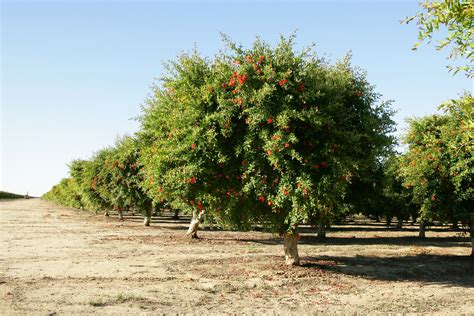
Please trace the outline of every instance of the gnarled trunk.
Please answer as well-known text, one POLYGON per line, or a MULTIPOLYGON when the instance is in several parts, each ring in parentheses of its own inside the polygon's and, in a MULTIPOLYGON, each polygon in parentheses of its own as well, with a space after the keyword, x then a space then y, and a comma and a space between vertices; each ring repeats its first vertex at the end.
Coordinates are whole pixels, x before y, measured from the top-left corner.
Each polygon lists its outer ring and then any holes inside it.
POLYGON ((144 217, 144 226, 150 226, 151 218, 151 216, 147 215, 144 217))
POLYGON ((417 237, 421 238, 425 238, 425 236, 426 238, 425 233, 427 222, 425 220, 421 220, 419 226, 419 236, 417 237))
POLYGON ((321 238, 322 239, 326 237, 326 221, 321 219, 318 225, 317 238, 321 238))
POLYGON ((144 217, 144 226, 150 226, 151 221, 152 211, 151 209, 147 209, 145 212, 144 217))
POLYGON ((185 236, 193 238, 198 238, 197 232, 198 230, 199 224, 201 223, 202 219, 203 212, 200 212, 198 216, 197 217, 195 212, 193 212, 193 217, 191 221, 190 225, 186 234, 185 235, 185 236))
POLYGON ((124 220, 123 211, 124 210, 118 210, 118 216, 119 220, 123 221, 124 220))
POLYGON ((391 226, 392 218, 392 216, 386 216, 386 226, 389 227, 391 226))
POLYGON ((292 233, 294 234, 286 233, 284 235, 284 244, 285 258, 286 264, 290 266, 294 266, 299 265, 300 262, 298 253, 297 242, 298 238, 298 234, 292 233))

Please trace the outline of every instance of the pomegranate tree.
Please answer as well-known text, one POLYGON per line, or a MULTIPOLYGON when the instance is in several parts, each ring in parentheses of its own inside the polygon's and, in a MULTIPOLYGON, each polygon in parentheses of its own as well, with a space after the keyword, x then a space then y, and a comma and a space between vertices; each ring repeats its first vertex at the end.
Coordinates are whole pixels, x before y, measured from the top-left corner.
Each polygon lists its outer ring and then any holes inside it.
MULTIPOLYGON (((415 201, 421 206, 420 214, 423 230, 425 222, 432 220, 456 223, 460 221, 471 225, 471 238, 474 238, 473 228, 474 224, 474 208, 472 207, 474 198, 474 161, 472 155, 474 151, 474 136, 473 132, 474 122, 474 98, 468 94, 457 100, 453 100, 442 105, 441 108, 445 110, 445 114, 428 116, 410 121, 410 127, 405 140, 409 147, 407 152, 403 157, 401 170, 405 187, 412 190, 415 201)), ((424 229, 419 235, 424 236, 424 229)))
POLYGON ((368 83, 363 72, 351 66, 348 57, 333 65, 320 58, 310 49, 297 53, 293 46, 294 37, 284 38, 274 48, 258 39, 249 49, 239 46, 225 38, 229 49, 211 59, 201 57, 198 53, 184 54, 168 65, 168 71, 154 88, 144 107, 140 137, 147 143, 140 159, 145 176, 143 186, 156 202, 167 200, 172 206, 194 214, 190 235, 195 235, 201 213, 208 212, 224 226, 247 228, 259 223, 284 236, 286 262, 291 265, 299 263, 297 247, 298 225, 316 218, 327 218, 341 211, 348 185, 365 168, 386 151, 392 141, 388 134, 392 129, 391 111, 368 83))

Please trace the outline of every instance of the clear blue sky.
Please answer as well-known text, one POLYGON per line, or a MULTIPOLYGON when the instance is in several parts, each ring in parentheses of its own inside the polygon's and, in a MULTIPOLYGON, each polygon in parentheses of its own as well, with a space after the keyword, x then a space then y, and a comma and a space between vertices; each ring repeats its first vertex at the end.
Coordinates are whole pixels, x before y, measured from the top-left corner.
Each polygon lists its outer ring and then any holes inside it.
POLYGON ((178 53, 192 49, 194 45, 205 55, 212 55, 223 47, 218 31, 222 31, 244 45, 250 44, 257 35, 274 44, 280 34, 288 35, 297 30, 299 48, 315 42, 318 53, 336 60, 352 49, 353 64, 367 70, 369 80, 385 98, 395 100, 393 107, 399 111, 395 118, 402 130, 404 126, 404 118, 434 113, 441 102, 458 96, 464 90, 473 91, 473 82, 461 75, 453 77, 446 70, 445 53, 436 52, 432 46, 423 45, 417 53, 410 50, 417 37, 416 25, 401 25, 398 21, 418 11, 417 1, 202 1, 61 1, 47 2, 3 0, 1 6, 1 151, 0 190, 37 195, 43 194, 62 178, 67 176, 67 164, 74 158, 89 158, 93 152, 114 142, 116 136, 137 131, 137 123, 130 119, 140 114, 140 105, 144 100, 153 82, 163 71, 162 62, 175 58, 178 53))

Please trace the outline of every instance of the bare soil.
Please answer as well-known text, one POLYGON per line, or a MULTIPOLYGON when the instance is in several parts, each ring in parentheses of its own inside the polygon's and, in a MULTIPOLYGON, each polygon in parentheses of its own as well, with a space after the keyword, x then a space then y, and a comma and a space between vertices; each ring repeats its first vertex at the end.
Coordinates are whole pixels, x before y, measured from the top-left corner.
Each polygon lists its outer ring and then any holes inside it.
POLYGON ((403 313, 474 314, 474 263, 470 256, 469 238, 465 233, 438 227, 427 231, 427 238, 422 241, 417 238, 417 226, 408 226, 401 230, 384 227, 381 223, 363 222, 333 226, 324 241, 317 240, 315 229, 304 226, 299 248, 302 266, 288 268, 284 263, 283 240, 271 234, 262 232, 233 232, 206 229, 199 232, 200 240, 183 239, 190 219, 173 220, 169 217, 153 217, 151 227, 143 227, 141 216, 125 216, 123 223, 114 216, 107 217, 88 212, 64 208, 39 199, 0 201, 0 315, 139 314, 184 313, 205 314, 275 314, 342 313, 403 313))

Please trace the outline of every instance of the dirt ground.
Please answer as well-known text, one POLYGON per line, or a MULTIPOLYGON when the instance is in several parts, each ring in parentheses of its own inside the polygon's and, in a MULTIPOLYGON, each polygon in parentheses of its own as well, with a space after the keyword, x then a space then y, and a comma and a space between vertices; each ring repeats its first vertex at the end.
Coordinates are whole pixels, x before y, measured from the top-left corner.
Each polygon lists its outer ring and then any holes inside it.
POLYGON ((122 223, 114 216, 109 217, 61 207, 39 199, 0 201, 0 315, 109 314, 147 314, 170 313, 221 314, 225 313, 250 314, 367 313, 409 313, 474 314, 474 262, 469 258, 470 248, 468 236, 462 233, 439 228, 427 232, 427 240, 419 241, 415 225, 401 230, 387 229, 380 223, 357 223, 332 227, 325 241, 316 240, 313 229, 304 227, 299 246, 303 266, 291 268, 284 265, 282 240, 268 233, 258 232, 235 232, 212 230, 200 231, 200 240, 182 239, 188 224, 188 218, 176 221, 166 217, 153 217, 152 227, 143 227, 139 216, 127 216, 122 223))

